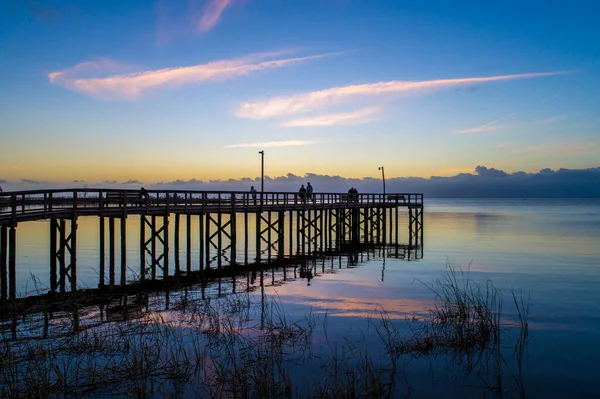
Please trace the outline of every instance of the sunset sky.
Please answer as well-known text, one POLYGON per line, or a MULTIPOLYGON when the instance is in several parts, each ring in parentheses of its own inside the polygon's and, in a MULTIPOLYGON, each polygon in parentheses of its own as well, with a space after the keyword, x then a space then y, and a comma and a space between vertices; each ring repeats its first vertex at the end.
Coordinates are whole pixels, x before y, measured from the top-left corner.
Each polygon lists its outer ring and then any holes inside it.
POLYGON ((589 1, 487 1, 301 0, 2 0, 0 10, 0 181, 15 188, 22 182, 99 184, 109 181, 134 181, 146 184, 175 181, 255 178, 260 175, 260 150, 265 150, 265 174, 272 177, 294 174, 337 175, 348 178, 378 177, 381 164, 389 177, 451 176, 473 172, 478 165, 505 171, 535 173, 544 168, 584 169, 600 166, 600 3, 589 1))

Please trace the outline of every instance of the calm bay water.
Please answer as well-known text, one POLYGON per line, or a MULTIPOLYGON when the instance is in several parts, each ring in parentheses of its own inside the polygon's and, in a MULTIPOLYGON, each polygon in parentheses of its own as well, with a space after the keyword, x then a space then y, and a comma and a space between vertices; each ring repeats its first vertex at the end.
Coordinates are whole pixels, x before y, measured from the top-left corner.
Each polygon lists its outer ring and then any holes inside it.
MULTIPOLYGON (((515 320, 516 316, 510 304, 512 290, 530 302, 529 328, 530 340, 522 372, 528 397, 596 397, 600 394, 595 382, 600 371, 600 269, 600 199, 478 199, 474 200, 430 199, 425 202, 423 259, 409 260, 390 257, 384 250, 360 255, 357 267, 348 268, 348 259, 325 260, 311 279, 301 278, 264 288, 264 295, 278 297, 290 319, 302 319, 309 311, 327 322, 328 337, 350 340, 370 340, 374 334, 366 321, 378 307, 385 309, 393 320, 400 322, 413 315, 424 316, 434 304, 435 296, 427 286, 446 273, 448 263, 457 265, 475 281, 490 280, 504 294, 506 318, 515 320)), ((18 229, 18 288, 21 293, 31 292, 34 284, 31 275, 35 276, 41 286, 47 286, 48 242, 48 223, 22 223, 18 229)), ((78 241, 78 258, 80 285, 97 286, 98 242, 97 219, 81 220, 78 241)), ((415 397, 440 396, 461 396, 463 391, 454 385, 450 389, 446 378, 437 374, 432 378, 426 365, 414 362, 415 397)), ((137 239, 135 235, 128 244, 128 265, 135 265, 138 258, 137 239)), ((128 221, 128 230, 137 232, 135 217, 128 221)), ((132 268, 127 275, 132 279, 136 272, 132 268)), ((193 256, 199 256, 198 248, 193 248, 193 256)))

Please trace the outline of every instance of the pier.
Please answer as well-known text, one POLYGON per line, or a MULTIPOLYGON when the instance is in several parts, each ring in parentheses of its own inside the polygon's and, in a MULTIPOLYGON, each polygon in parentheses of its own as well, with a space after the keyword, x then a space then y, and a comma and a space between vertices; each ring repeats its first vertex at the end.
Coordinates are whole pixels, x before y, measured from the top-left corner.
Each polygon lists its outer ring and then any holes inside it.
POLYGON ((16 300, 17 240, 18 224, 45 220, 49 222, 48 264, 51 293, 77 292, 77 222, 80 217, 99 217, 98 289, 125 286, 133 282, 127 280, 127 235, 139 234, 139 265, 133 265, 139 272, 139 280, 154 282, 240 271, 299 259, 381 246, 392 248, 399 257, 423 245, 423 195, 412 193, 372 193, 358 194, 334 193, 314 193, 310 199, 300 198, 297 193, 283 192, 254 193, 234 191, 144 190, 86 189, 37 190, 0 193, 0 299, 5 301, 16 300), (127 232, 126 218, 139 217, 139 232, 127 232), (199 259, 191 259, 192 236, 200 249, 199 259), (183 265, 179 259, 182 248, 185 253, 183 265))

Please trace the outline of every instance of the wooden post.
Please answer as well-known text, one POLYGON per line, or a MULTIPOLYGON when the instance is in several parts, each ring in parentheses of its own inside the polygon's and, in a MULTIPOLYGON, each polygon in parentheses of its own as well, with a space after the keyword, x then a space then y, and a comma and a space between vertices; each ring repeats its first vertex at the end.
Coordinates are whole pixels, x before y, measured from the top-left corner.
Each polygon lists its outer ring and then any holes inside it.
POLYGON ((115 221, 114 217, 110 217, 109 220, 109 286, 114 288, 115 282, 115 221))
POLYGON ((413 245, 413 214, 412 209, 409 205, 408 209, 409 215, 409 251, 412 247, 413 245))
POLYGON ((147 220, 145 215, 140 215, 140 249, 139 247, 140 255, 140 278, 143 282, 146 278, 146 241, 145 236, 146 224, 146 220, 147 220))
POLYGON ((399 243, 399 230, 398 232, 399 224, 399 208, 397 205, 395 208, 395 227, 394 225, 395 233, 395 244, 398 245, 399 243))
POLYGON ((174 246, 175 268, 175 274, 176 278, 179 278, 180 274, 180 266, 179 253, 180 223, 180 214, 176 212, 175 216, 174 241, 174 246))
POLYGON ((60 274, 60 292, 64 294, 66 289, 65 287, 66 281, 65 283, 66 277, 66 256, 65 252, 66 244, 66 222, 64 219, 60 219, 60 231, 59 248, 60 274))
POLYGON ((186 217, 186 271, 188 276, 191 272, 191 266, 192 262, 191 255, 191 246, 192 248, 191 239, 191 214, 187 214, 186 217))
POLYGON ((255 263, 260 265, 261 261, 261 214, 260 212, 256 212, 256 252, 255 263))
POLYGON ((151 276, 151 280, 154 281, 156 280, 156 269, 157 265, 156 256, 156 216, 152 214, 151 221, 151 253, 152 263, 151 276))
POLYGON ((8 274, 9 296, 11 300, 16 300, 17 297, 16 292, 16 226, 12 225, 9 229, 9 235, 8 239, 9 243, 8 254, 8 274))
POLYGON ((127 219, 123 217, 120 220, 120 234, 121 246, 120 244, 121 259, 120 282, 121 286, 126 285, 126 260, 127 256, 126 239, 126 223, 127 219))
POLYGON ((206 212, 205 231, 205 253, 204 253, 206 261, 206 265, 205 266, 207 270, 210 269, 210 239, 211 241, 210 234, 210 214, 206 212))
POLYGON ((218 210, 217 217, 217 227, 216 231, 217 235, 217 252, 218 250, 217 259, 218 269, 221 269, 222 265, 222 257, 223 253, 222 246, 222 232, 223 228, 222 223, 222 212, 218 210))
POLYGON ((163 279, 167 279, 169 276, 169 213, 166 213, 163 217, 163 239, 164 237, 163 246, 163 279))
POLYGON ((248 229, 248 213, 246 210, 244 213, 244 265, 247 266, 248 264, 248 229))
POLYGON ((99 288, 104 288, 105 284, 105 219, 102 215, 99 218, 99 270, 99 288))
POLYGON ((296 219, 296 223, 295 227, 296 233, 296 255, 298 255, 301 253, 300 234, 300 211, 295 211, 296 219))
POLYGON ((284 258, 284 246, 285 242, 284 231, 285 229, 284 224, 285 212, 283 211, 279 211, 278 216, 278 259, 281 260, 284 258))
POLYGON ((288 228, 289 234, 289 256, 292 257, 293 255, 293 212, 294 211, 290 210, 287 212, 288 216, 289 224, 288 228))
POLYGON ((70 245, 70 274, 71 288, 71 292, 77 292, 77 230, 77 217, 71 219, 70 245))
POLYGON ((59 230, 57 219, 51 219, 50 222, 50 284, 51 292, 55 293, 58 287, 57 272, 57 252, 58 228, 59 230))
MULTIPOLYGON (((307 210, 309 211, 306 211, 307 218, 306 216, 307 224, 306 226, 308 231, 307 233, 308 249, 308 254, 312 254, 313 252, 313 248, 312 250, 313 245, 312 238, 314 228, 313 227, 314 218, 316 213, 316 211, 307 210)), ((306 229, 305 232, 306 234, 306 229)))
MULTIPOLYGON (((421 248, 423 245, 424 230, 423 227, 423 217, 424 211, 423 213, 423 208, 421 205, 420 210, 420 242, 421 248)), ((422 247, 421 250, 422 252, 422 247)))
POLYGON ((272 211, 268 211, 267 215, 268 219, 267 221, 268 225, 267 240, 268 254, 267 256, 269 264, 271 262, 272 242, 272 236, 271 232, 272 228, 272 220, 271 215, 272 217, 272 211))
POLYGON ((8 250, 7 246, 8 242, 8 230, 6 226, 1 226, 0 229, 0 299, 4 300, 8 300, 8 283, 7 268, 8 264, 7 260, 8 250))
POLYGON ((205 248, 204 245, 204 228, 203 224, 204 218, 202 213, 201 213, 197 216, 199 216, 199 244, 200 266, 200 271, 203 272, 204 270, 205 248))
POLYGON ((237 255, 236 247, 237 243, 236 242, 237 231, 236 226, 236 219, 235 204, 234 207, 232 214, 231 212, 230 227, 231 244, 230 265, 234 267, 235 267, 236 261, 236 253, 237 255))

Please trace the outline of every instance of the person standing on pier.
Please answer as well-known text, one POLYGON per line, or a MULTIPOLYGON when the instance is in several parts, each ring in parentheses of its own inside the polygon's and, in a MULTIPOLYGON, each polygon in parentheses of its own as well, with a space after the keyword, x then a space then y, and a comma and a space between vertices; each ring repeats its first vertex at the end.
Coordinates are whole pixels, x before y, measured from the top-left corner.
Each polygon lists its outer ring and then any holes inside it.
POLYGON ((313 200, 313 188, 310 182, 307 183, 306 192, 306 196, 308 200, 313 200))
POLYGON ((302 183, 300 190, 299 188, 298 196, 302 202, 305 202, 305 198, 307 193, 307 191, 303 184, 302 183))
POLYGON ((254 205, 256 205, 257 190, 253 187, 255 186, 251 186, 250 191, 252 197, 254 201, 254 205))

